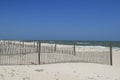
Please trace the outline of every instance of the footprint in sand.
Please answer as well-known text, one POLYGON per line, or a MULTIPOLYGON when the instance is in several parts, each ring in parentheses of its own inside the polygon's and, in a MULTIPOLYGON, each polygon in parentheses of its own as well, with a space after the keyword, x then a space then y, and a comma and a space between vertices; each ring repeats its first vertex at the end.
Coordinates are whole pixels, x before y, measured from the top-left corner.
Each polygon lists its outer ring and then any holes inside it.
POLYGON ((43 72, 45 70, 43 69, 36 69, 35 71, 39 72, 43 72))
POLYGON ((24 80, 30 80, 30 78, 29 77, 25 77, 25 78, 22 79, 24 80))

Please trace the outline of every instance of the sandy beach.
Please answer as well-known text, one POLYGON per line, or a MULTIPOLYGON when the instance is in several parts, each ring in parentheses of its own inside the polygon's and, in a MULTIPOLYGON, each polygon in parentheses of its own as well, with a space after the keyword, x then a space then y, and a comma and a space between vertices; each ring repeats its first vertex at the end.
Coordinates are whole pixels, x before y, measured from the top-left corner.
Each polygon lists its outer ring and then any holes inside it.
MULTIPOLYGON (((13 54, 15 55, 6 56, 5 53, 2 53, 1 57, 0 55, 0 64, 1 62, 0 71, 0 80, 120 80, 120 49, 118 48, 113 48, 113 55, 112 53, 113 59, 113 64, 112 66, 108 64, 110 63, 108 59, 109 59, 108 52, 109 54, 109 49, 108 47, 98 46, 76 46, 76 52, 80 54, 76 54, 76 56, 73 55, 73 46, 63 45, 57 45, 57 51, 53 53, 41 53, 41 64, 43 65, 38 65, 38 53, 34 52, 36 51, 36 48, 34 48, 34 45, 37 46, 37 43, 29 42, 25 42, 24 44, 26 47, 26 52, 28 52, 28 54, 24 54, 25 50, 19 46, 18 45, 21 44, 19 41, 12 41, 11 43, 19 44, 11 47, 13 48, 10 49, 17 49, 17 51, 12 52, 12 51, 8 54, 13 54), (69 54, 58 54, 62 51, 60 50, 66 50, 64 49, 70 50, 69 54), (33 64, 31 65, 20 65, 21 64, 33 64), (15 63, 19 63, 19 65, 11 65, 12 64, 17 64, 15 63), (18 55, 19 54, 22 49, 22 54, 18 55), (83 52, 88 56, 83 55, 82 51, 83 52), (2 65, 3 63, 9 65, 2 65), (51 63, 53 64, 48 64, 51 63), (103 56, 104 54, 104 58, 103 56), (9 62, 8 60, 9 58, 9 62), (91 54, 93 55, 90 55, 91 54), (65 63, 62 63, 63 62, 65 63), (44 64, 45 63, 47 64, 44 64)), ((53 52, 54 50, 54 44, 42 43, 44 44, 40 44, 45 47, 48 46, 53 46, 53 52)), ((2 42, 4 41, 0 41, 0 44, 4 43, 2 42)), ((67 51, 66 53, 68 53, 67 51)))
POLYGON ((61 63, 59 64, 54 64, 38 65, 34 65, 28 66, 28 65, 20 66, 16 65, 18 66, 0 66, 0 80, 120 80, 120 68, 113 67, 111 66, 98 64, 86 63, 61 63))

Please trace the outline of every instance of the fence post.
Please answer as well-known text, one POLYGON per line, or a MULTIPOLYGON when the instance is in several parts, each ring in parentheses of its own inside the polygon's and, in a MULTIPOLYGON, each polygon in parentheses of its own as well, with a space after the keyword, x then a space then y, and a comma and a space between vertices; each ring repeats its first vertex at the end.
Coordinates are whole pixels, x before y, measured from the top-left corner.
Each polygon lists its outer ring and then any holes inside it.
POLYGON ((40 59, 41 47, 41 43, 42 42, 38 41, 38 62, 40 65, 40 59))
POLYGON ((24 46, 24 40, 23 42, 23 48, 24 46))
POLYGON ((76 51, 75 42, 74 45, 74 56, 76 56, 76 51))
POLYGON ((56 41, 55 43, 54 52, 56 52, 56 41))
POLYGON ((35 40, 34 42, 34 49, 35 47, 35 40))
POLYGON ((112 43, 110 43, 110 64, 112 67, 112 43))
POLYGON ((21 53, 21 39, 20 41, 20 45, 19 43, 20 51, 20 55, 21 53))

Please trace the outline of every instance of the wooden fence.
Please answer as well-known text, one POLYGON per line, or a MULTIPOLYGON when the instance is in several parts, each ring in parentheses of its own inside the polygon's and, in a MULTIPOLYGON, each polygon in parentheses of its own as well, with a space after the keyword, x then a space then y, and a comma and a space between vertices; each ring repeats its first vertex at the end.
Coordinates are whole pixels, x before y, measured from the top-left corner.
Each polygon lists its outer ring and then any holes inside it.
POLYGON ((5 40, 1 40, 0 43, 0 65, 30 65, 32 64, 37 65, 42 64, 59 63, 77 62, 83 62, 98 63, 103 64, 112 65, 112 45, 110 42, 106 47, 94 46, 89 46, 85 45, 85 46, 73 44, 74 45, 63 45, 55 43, 48 43, 41 41, 15 41, 5 40))

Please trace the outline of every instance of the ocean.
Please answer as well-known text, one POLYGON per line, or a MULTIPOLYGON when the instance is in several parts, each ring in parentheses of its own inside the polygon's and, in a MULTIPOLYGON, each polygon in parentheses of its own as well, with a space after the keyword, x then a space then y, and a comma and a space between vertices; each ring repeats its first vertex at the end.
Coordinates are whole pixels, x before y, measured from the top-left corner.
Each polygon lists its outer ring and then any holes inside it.
MULTIPOLYGON (((84 46, 98 46, 109 47, 111 42, 112 46, 112 47, 116 48, 120 48, 120 41, 87 41, 73 40, 23 40, 21 41, 31 42, 35 41, 39 41, 43 43, 57 44, 67 45, 71 45, 84 46)), ((11 41, 12 41, 12 40, 11 39, 11 41)))
MULTIPOLYGON (((41 42, 53 44, 53 43, 65 45, 72 45, 85 46, 100 46, 109 47, 111 43, 112 47, 115 47, 120 48, 120 41, 86 41, 72 40, 40 40, 41 42)), ((35 41, 37 41, 36 39, 35 41)))

